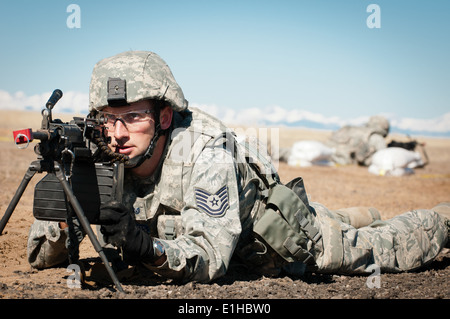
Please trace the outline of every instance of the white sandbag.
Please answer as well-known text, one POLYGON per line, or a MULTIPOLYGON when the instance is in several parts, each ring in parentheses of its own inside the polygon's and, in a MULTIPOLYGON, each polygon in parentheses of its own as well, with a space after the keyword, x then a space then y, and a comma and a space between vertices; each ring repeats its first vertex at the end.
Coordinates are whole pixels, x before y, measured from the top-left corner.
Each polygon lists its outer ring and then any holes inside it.
POLYGON ((320 142, 316 141, 308 140, 303 141, 295 142, 292 147, 287 163, 291 166, 300 166, 300 167, 316 165, 324 165, 329 166, 334 164, 331 160, 331 157, 334 151, 333 149, 327 146, 320 142))
POLYGON ((418 152, 407 150, 403 148, 397 147, 390 147, 377 151, 372 157, 372 164, 368 167, 369 172, 377 175, 398 176, 413 174, 414 172, 413 168, 424 165, 421 156, 418 152))

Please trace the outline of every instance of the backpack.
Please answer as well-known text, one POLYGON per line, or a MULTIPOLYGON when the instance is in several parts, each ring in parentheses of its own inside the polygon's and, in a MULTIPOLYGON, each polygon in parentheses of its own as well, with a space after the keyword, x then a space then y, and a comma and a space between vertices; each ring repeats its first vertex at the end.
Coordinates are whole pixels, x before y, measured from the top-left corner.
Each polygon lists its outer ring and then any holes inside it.
POLYGON ((249 165, 263 181, 267 188, 263 190, 259 202, 254 204, 257 212, 253 218, 253 226, 244 230, 236 251, 239 259, 256 272, 265 275, 273 276, 279 274, 284 266, 291 263, 299 263, 314 268, 315 264, 313 253, 314 246, 321 242, 321 233, 315 222, 315 211, 309 204, 302 177, 296 178, 284 185, 280 181, 277 173, 267 167, 272 167, 272 163, 265 161, 267 157, 258 153, 253 146, 245 141, 240 144, 245 150, 245 156, 249 165), (256 156, 257 165, 252 165, 255 160, 252 154, 256 156), (265 171, 261 171, 261 167, 265 167, 265 171))

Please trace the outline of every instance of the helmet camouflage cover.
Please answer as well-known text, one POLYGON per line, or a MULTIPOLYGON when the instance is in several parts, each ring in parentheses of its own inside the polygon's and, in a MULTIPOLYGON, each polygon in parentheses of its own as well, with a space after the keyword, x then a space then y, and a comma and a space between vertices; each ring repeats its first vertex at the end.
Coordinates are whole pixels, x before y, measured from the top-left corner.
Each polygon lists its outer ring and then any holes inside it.
POLYGON ((390 126, 389 122, 385 117, 381 116, 371 116, 367 124, 367 127, 371 128, 376 133, 380 134, 384 137, 385 137, 389 134, 390 126))
POLYGON ((125 105, 145 99, 153 99, 167 101, 171 106, 173 110, 179 112, 185 110, 188 106, 188 101, 184 98, 184 94, 175 79, 169 67, 157 54, 147 51, 127 51, 102 60, 97 63, 94 68, 92 74, 89 93, 89 111, 99 111, 110 104, 109 96, 112 82, 117 91, 118 83, 123 85, 122 91, 125 105))

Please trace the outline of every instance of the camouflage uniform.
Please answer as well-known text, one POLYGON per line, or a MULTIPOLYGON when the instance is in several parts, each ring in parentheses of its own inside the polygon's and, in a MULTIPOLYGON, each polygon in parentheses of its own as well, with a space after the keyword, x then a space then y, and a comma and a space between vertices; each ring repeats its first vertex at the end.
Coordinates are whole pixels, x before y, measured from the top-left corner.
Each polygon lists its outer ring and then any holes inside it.
MULTIPOLYGON (((317 203, 309 203, 304 189, 288 186, 298 190, 293 195, 301 207, 302 219, 298 219, 301 225, 292 225, 299 235, 289 232, 293 236, 286 238, 263 233, 268 229, 261 229, 260 224, 269 214, 276 185, 280 185, 278 177, 263 154, 255 154, 249 140, 239 143, 225 126, 218 120, 199 110, 186 108, 174 113, 172 130, 156 173, 143 179, 126 172, 123 203, 134 213, 137 223, 165 249, 166 261, 161 265, 145 264, 148 268, 164 276, 185 281, 208 282, 224 275, 233 259, 246 264, 256 271, 266 275, 278 275, 283 268, 286 272, 300 273, 308 269, 318 272, 351 274, 368 272, 375 263, 382 271, 393 272, 414 269, 434 259, 448 240, 447 228, 443 217, 431 210, 421 210, 409 212, 387 221, 379 221, 379 214, 372 212, 373 221, 370 225, 358 228, 352 225, 351 217, 345 210, 334 212, 317 203), (265 237, 276 242, 282 240, 283 257, 279 253, 278 248, 265 241, 265 237)), ((28 253, 30 263, 37 268, 47 267, 63 261, 67 235, 55 224, 39 221, 31 226, 28 253)), ((280 211, 290 210, 288 197, 278 202, 280 211)), ((289 222, 296 224, 296 219, 288 215, 289 222)), ((272 216, 278 216, 278 209, 272 216)))
POLYGON ((371 157, 378 150, 386 148, 386 144, 384 138, 388 135, 389 129, 389 123, 384 117, 378 116, 372 116, 366 125, 360 126, 345 126, 334 132, 326 143, 326 145, 334 149, 335 151, 332 157, 333 162, 341 165, 356 164, 367 166, 371 165, 371 157))
POLYGON ((350 225, 336 220, 335 216, 321 204, 314 203, 323 237, 323 250, 317 256, 318 269, 322 272, 346 274, 369 273, 373 270, 373 265, 377 265, 382 272, 396 272, 414 270, 432 261, 446 244, 448 240, 448 229, 442 216, 432 210, 414 210, 397 216, 389 220, 384 221, 378 220, 367 226, 357 229, 350 225))

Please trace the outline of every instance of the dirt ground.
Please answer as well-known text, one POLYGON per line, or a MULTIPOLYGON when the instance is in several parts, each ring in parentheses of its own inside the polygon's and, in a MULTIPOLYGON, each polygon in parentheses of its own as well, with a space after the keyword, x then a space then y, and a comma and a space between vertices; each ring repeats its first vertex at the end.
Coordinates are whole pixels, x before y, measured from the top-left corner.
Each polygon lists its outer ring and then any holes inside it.
MULTIPOLYGON (((119 293, 110 285, 89 286, 82 289, 69 287, 73 273, 64 266, 39 271, 31 268, 26 260, 26 247, 28 231, 33 219, 31 212, 34 186, 40 178, 39 173, 31 182, 0 237, 0 299, 161 299, 253 299, 404 299, 448 299, 450 295, 450 251, 445 249, 434 262, 419 271, 396 274, 381 274, 377 286, 368 284, 369 277, 308 274, 302 277, 286 277, 275 278, 259 277, 241 268, 231 268, 226 276, 210 284, 192 283, 181 285, 157 277, 143 271, 137 271, 123 279, 122 284, 126 294, 119 293)), ((450 201, 450 139, 419 138, 419 142, 425 142, 430 162, 425 168, 417 169, 414 175, 399 177, 384 177, 370 174, 365 167, 348 166, 332 167, 291 167, 281 163, 279 169, 282 180, 286 182, 297 176, 302 176, 311 201, 317 201, 332 209, 355 206, 372 206, 378 208, 384 220, 412 209, 430 208, 441 202, 450 201)), ((23 151, 13 145, 11 130, 29 127, 36 128, 40 127, 40 117, 26 113, 0 112, 0 213, 2 217, 30 162, 36 158, 31 145, 23 151)), ((296 140, 325 140, 330 132, 295 129, 281 129, 280 134, 280 146, 290 146, 296 140)), ((81 258, 89 267, 100 259, 86 238, 81 245, 81 258)))

